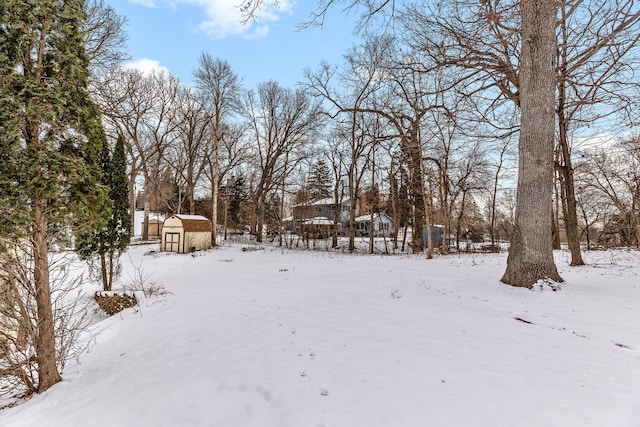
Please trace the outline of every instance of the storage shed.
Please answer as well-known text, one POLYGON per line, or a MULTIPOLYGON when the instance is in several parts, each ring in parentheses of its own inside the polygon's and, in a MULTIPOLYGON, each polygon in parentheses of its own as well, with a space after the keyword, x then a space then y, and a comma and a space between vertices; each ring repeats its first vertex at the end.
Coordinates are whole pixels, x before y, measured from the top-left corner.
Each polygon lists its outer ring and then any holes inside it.
POLYGON ((186 253, 198 250, 210 249, 211 245, 211 233, 212 229, 210 220, 204 216, 196 215, 188 215, 176 214, 166 219, 163 224, 162 228, 161 251, 186 253))
POLYGON ((161 233, 163 221, 161 219, 157 218, 150 218, 149 221, 148 234, 149 238, 156 238, 161 237, 161 233))

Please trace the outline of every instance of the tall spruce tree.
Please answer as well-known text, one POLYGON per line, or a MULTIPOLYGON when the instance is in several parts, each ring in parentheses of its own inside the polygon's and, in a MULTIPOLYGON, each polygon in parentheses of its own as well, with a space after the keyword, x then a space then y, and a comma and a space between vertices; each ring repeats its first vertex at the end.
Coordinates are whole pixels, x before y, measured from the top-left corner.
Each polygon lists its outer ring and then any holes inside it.
POLYGON ((49 247, 60 239, 68 236, 67 229, 76 232, 95 228, 97 224, 106 224, 108 208, 106 188, 99 184, 100 172, 97 163, 100 147, 95 136, 101 129, 100 117, 87 92, 88 59, 84 51, 82 30, 85 18, 83 0, 4 0, 0 8, 0 139, 3 178, 0 182, 0 198, 3 204, 3 220, 10 224, 2 229, 3 237, 28 240, 33 258, 33 282, 37 312, 37 337, 33 343, 38 370, 38 392, 43 392, 62 379, 57 358, 50 284, 49 247))
POLYGON ((307 187, 309 198, 313 201, 329 197, 331 195, 332 183, 332 172, 326 161, 323 159, 319 159, 310 167, 307 182, 307 187))
POLYGON ((124 138, 119 134, 112 157, 104 132, 101 136, 102 144, 102 151, 99 161, 102 171, 102 184, 109 188, 109 197, 111 204, 109 223, 104 227, 78 236, 77 245, 78 252, 83 259, 92 259, 95 255, 99 256, 101 277, 104 291, 112 290, 113 280, 119 270, 119 257, 126 249, 130 241, 130 235, 131 223, 129 214, 128 185, 126 170, 126 157, 124 147, 124 138))

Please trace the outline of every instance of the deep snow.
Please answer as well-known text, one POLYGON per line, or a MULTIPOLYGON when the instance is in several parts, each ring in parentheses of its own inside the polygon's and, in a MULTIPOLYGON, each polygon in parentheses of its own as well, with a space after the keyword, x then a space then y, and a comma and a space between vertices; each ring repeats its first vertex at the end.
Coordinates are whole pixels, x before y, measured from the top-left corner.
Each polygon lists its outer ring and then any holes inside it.
POLYGON ((417 256, 370 256, 284 250, 270 247, 247 252, 235 245, 190 255, 159 253, 143 255, 156 246, 132 247, 122 259, 125 270, 119 284, 127 285, 140 267, 150 282, 164 286, 169 293, 142 301, 139 306, 94 324, 85 338, 90 344, 88 352, 66 366, 64 381, 45 393, 0 413, 0 426, 136 426, 294 427, 409 426, 586 426, 627 427, 640 426, 640 253, 632 251, 585 252, 587 267, 569 268, 567 252, 556 252, 559 270, 566 281, 557 292, 544 285, 528 291, 499 284, 507 254, 463 254, 427 260, 417 256))

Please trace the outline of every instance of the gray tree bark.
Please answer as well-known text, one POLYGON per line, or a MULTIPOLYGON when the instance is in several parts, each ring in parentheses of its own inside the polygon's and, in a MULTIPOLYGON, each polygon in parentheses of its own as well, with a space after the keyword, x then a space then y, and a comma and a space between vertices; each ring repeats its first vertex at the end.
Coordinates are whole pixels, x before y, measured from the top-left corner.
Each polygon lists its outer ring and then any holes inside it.
POLYGON ((553 257, 551 241, 551 218, 554 163, 555 95, 556 80, 554 68, 556 48, 555 30, 557 6, 555 0, 521 0, 522 20, 522 50, 520 75, 521 125, 519 148, 519 168, 514 233, 502 282, 514 286, 531 288, 539 279, 546 279, 561 282, 553 257))
POLYGON ((46 227, 47 222, 45 216, 46 202, 37 202, 34 207, 34 216, 32 236, 32 241, 34 257, 34 267, 35 297, 37 308, 37 332, 36 351, 38 362, 38 393, 42 393, 60 381, 61 377, 57 368, 54 324, 49 277, 48 245, 46 227))

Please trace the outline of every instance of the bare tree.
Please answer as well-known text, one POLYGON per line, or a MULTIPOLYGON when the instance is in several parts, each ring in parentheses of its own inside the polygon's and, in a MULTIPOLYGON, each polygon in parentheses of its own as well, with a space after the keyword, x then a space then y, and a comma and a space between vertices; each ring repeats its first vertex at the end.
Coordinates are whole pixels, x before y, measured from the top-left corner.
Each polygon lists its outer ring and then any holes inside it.
POLYGON ((555 57, 555 29, 557 6, 553 0, 530 0, 522 2, 522 49, 519 82, 521 117, 521 128, 519 144, 519 169, 517 189, 517 201, 514 236, 510 247, 506 270, 502 280, 506 284, 522 287, 532 287, 539 279, 548 279, 558 282, 562 281, 555 264, 551 244, 551 214, 552 203, 551 192, 553 181, 553 160, 555 119, 554 115, 555 95, 554 61, 555 57))
POLYGON ((448 8, 444 5, 437 5, 435 11, 425 13, 417 7, 410 8, 403 16, 410 39, 414 46, 423 48, 432 58, 432 63, 437 67, 456 67, 466 71, 466 77, 460 80, 471 91, 492 91, 498 96, 513 100, 521 108, 521 122, 518 191, 514 239, 512 243, 503 282, 517 286, 531 287, 538 279, 561 280, 554 263, 551 244, 551 223, 551 194, 553 178, 553 161, 555 86, 554 69, 556 40, 555 36, 557 4, 547 0, 528 0, 526 1, 501 3, 485 2, 478 6, 468 3, 456 2, 457 7, 448 8))
POLYGON ((346 162, 348 186, 348 192, 350 204, 349 233, 349 251, 353 252, 355 248, 355 220, 357 212, 357 200, 359 195, 361 179, 366 171, 369 158, 369 152, 374 141, 372 124, 376 112, 365 106, 369 97, 373 97, 380 84, 377 65, 381 59, 382 50, 377 48, 382 46, 373 43, 370 49, 365 49, 362 54, 369 59, 363 61, 369 65, 362 67, 362 62, 356 59, 358 55, 357 51, 352 52, 346 68, 339 73, 337 67, 322 63, 319 69, 313 73, 308 69, 305 73, 308 81, 306 89, 315 96, 319 96, 329 102, 334 111, 331 115, 340 130, 338 135, 346 141, 347 155, 346 162), (338 80, 343 89, 333 88, 334 80, 338 80), (336 119, 341 114, 340 120, 336 119))
POLYGON ((572 257, 570 265, 583 265, 579 242, 577 207, 569 133, 571 129, 615 113, 617 109, 630 101, 628 87, 638 84, 629 72, 638 66, 637 48, 640 37, 640 10, 632 0, 566 0, 561 3, 557 34, 558 42, 557 89, 558 144, 560 159, 557 165, 562 181, 561 192, 567 238, 572 257))
POLYGON ((258 242, 262 242, 263 227, 265 218, 267 196, 281 184, 282 175, 288 173, 302 156, 305 146, 313 142, 322 124, 320 103, 313 101, 310 96, 299 89, 294 91, 283 87, 273 81, 258 84, 257 92, 251 91, 247 92, 243 108, 243 114, 248 121, 254 145, 257 172, 259 172, 254 190, 254 195, 257 211, 256 221, 254 232, 258 242))
POLYGON ((217 233, 218 193, 220 178, 220 163, 219 154, 223 131, 224 122, 235 112, 239 110, 239 98, 241 93, 240 80, 226 61, 212 58, 207 52, 200 55, 198 68, 194 73, 196 84, 211 112, 212 118, 212 142, 213 140, 211 163, 212 170, 210 170, 212 195, 212 245, 217 246, 217 233))
MULTIPOLYGON (((232 175, 241 176, 242 174, 239 170, 243 164, 247 162, 251 152, 249 141, 246 135, 248 130, 240 123, 236 124, 223 124, 221 131, 221 139, 218 148, 218 183, 226 182, 225 187, 223 214, 224 219, 228 218, 230 197, 229 188, 230 183, 235 184, 236 178, 232 175)), ((216 155, 213 150, 208 150, 205 160, 208 166, 203 171, 211 186, 211 193, 213 198, 213 177, 216 170, 214 163, 216 155)), ((227 240, 227 222, 225 219, 224 224, 224 240, 227 240)), ((220 212, 219 206, 217 207, 218 215, 220 212)), ((220 193, 217 199, 221 198, 220 193)))
MULTIPOLYGON (((637 56, 635 52, 638 39, 638 6, 631 0, 570 0, 559 3, 560 16, 557 21, 556 34, 558 44, 556 113, 558 120, 558 148, 560 155, 556 165, 560 173, 565 224, 573 265, 583 265, 577 231, 575 196, 570 151, 569 131, 613 113, 629 103, 629 86, 636 85, 635 79, 624 76, 635 67, 637 56)), ((400 21, 405 23, 408 42, 416 47, 421 46, 432 58, 436 66, 448 68, 453 67, 466 70, 465 85, 475 91, 488 89, 520 105, 519 77, 521 42, 521 16, 518 2, 484 2, 480 4, 459 1, 454 8, 447 4, 439 4, 432 10, 415 5, 400 14, 400 21)))
POLYGON ((345 139, 340 137, 339 130, 335 129, 330 138, 327 149, 324 154, 327 159, 330 163, 331 167, 333 182, 332 194, 334 205, 333 217, 332 248, 338 248, 338 236, 343 220, 344 184, 347 151, 345 145, 345 139))
POLYGON ((142 119, 145 115, 151 114, 153 107, 153 98, 150 83, 141 72, 133 70, 114 70, 100 78, 100 82, 97 86, 96 100, 100 106, 107 125, 107 131, 111 133, 112 137, 122 133, 125 139, 125 147, 127 151, 131 223, 134 224, 136 189, 136 180, 141 171, 142 158, 145 154, 138 151, 137 147, 141 146, 143 138, 142 119))
MULTIPOLYGON (((606 224, 606 218, 611 218, 615 210, 615 206, 596 186, 592 186, 592 183, 588 173, 582 173, 585 168, 579 165, 576 168, 576 188, 577 192, 576 197, 577 206, 579 213, 579 217, 582 221, 582 229, 580 235, 586 239, 586 249, 591 251, 595 246, 598 228, 602 231, 604 227, 598 225, 606 224)), ((602 243, 607 244, 606 238, 602 243)))
POLYGON ((158 178, 165 169, 164 158, 166 149, 177 135, 175 131, 178 125, 175 115, 177 114, 176 101, 180 86, 176 78, 163 72, 153 72, 147 75, 135 70, 114 70, 101 78, 97 98, 108 126, 107 130, 111 129, 116 134, 121 133, 124 137, 129 162, 129 188, 132 223, 135 212, 135 187, 138 176, 142 174, 145 180, 144 197, 144 224, 142 232, 143 240, 148 238, 149 205, 151 196, 159 192, 157 184, 162 181, 158 178))
MULTIPOLYGON (((438 187, 437 198, 440 206, 439 213, 439 221, 443 226, 445 235, 451 234, 451 228, 454 222, 454 210, 460 205, 459 216, 463 216, 466 199, 470 192, 477 191, 486 187, 482 176, 486 176, 486 166, 485 153, 483 147, 485 143, 484 139, 464 134, 474 129, 464 129, 467 125, 465 115, 473 111, 474 107, 470 97, 462 96, 451 91, 442 90, 435 93, 434 106, 439 104, 440 108, 430 109, 425 117, 424 131, 422 132, 424 160, 436 166, 436 174, 438 187)), ((443 239, 440 253, 447 253, 449 248, 448 239, 443 239)), ((460 228, 456 225, 457 242, 459 242, 460 228)))
POLYGON ((85 2, 85 11, 87 18, 84 23, 84 37, 85 51, 90 61, 89 69, 94 81, 96 76, 112 70, 121 65, 129 56, 126 52, 126 46, 127 36, 124 27, 126 23, 126 19, 123 15, 119 15, 116 10, 109 6, 102 0, 90 0, 85 2))
MULTIPOLYGON (((354 91, 350 98, 340 94, 331 86, 335 70, 324 63, 316 73, 307 73, 309 90, 329 101, 339 114, 352 114, 352 123, 356 123, 355 114, 373 115, 385 121, 388 129, 384 139, 397 138, 408 162, 414 203, 412 247, 415 253, 423 251, 422 230, 425 221, 424 198, 425 193, 422 169, 422 147, 420 137, 421 120, 429 110, 436 107, 431 105, 424 76, 409 67, 404 68, 398 64, 394 51, 393 39, 387 37, 369 38, 362 48, 355 49, 348 55, 347 67, 339 77, 340 81, 347 91, 354 91)), ((383 135, 377 135, 378 140, 383 135)))
MULTIPOLYGON (((30 245, 0 239, 2 250, 0 254, 0 381, 1 387, 0 396, 26 396, 39 391, 42 380, 38 371, 39 359, 35 351, 39 340, 39 330, 42 326, 39 317, 37 301, 37 286, 35 282, 36 268, 34 252, 30 245)), ((79 335, 88 324, 86 300, 80 289, 83 280, 82 276, 74 277, 70 274, 74 260, 70 254, 56 253, 49 258, 51 298, 53 307, 52 320, 54 325, 56 365, 58 371, 62 372, 67 361, 78 356, 83 349, 79 344, 79 335)))
POLYGON ((189 214, 195 214, 195 206, 196 188, 202 176, 207 165, 206 159, 207 155, 208 141, 211 137, 211 128, 212 117, 202 101, 191 88, 180 88, 176 104, 177 114, 172 118, 176 121, 175 128, 177 136, 164 152, 168 163, 179 177, 181 182, 185 183, 189 205, 189 214))
POLYGON ((602 219, 605 232, 615 238, 616 242, 619 244, 640 246, 640 146, 636 137, 631 140, 619 143, 607 150, 602 149, 592 154, 586 156, 587 161, 582 165, 580 181, 587 189, 594 190, 602 197, 598 199, 601 209, 608 205, 615 207, 615 212, 608 214, 608 220, 602 219), (603 198, 608 202, 603 202, 603 198))
POLYGON ((490 224, 489 231, 490 229, 491 249, 493 251, 498 251, 498 247, 496 244, 496 236, 497 204, 499 184, 501 176, 504 167, 510 144, 509 138, 505 138, 502 142, 500 150, 500 153, 494 166, 495 170, 493 177, 491 193, 489 220, 490 224))

